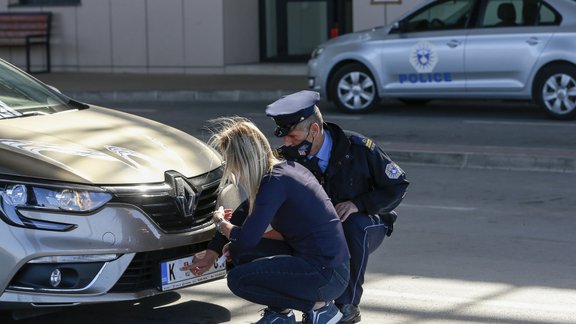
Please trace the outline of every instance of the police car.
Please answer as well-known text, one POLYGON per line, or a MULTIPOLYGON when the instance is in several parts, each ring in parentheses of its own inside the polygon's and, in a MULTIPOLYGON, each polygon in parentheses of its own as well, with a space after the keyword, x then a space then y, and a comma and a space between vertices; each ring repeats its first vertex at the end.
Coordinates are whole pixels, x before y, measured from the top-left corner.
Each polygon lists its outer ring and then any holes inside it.
POLYGON ((390 25, 344 35, 329 40, 315 49, 308 63, 308 80, 310 88, 319 92, 344 112, 356 113, 370 111, 384 98, 396 98, 408 104, 425 103, 431 99, 474 98, 533 100, 551 116, 558 119, 568 119, 576 117, 576 0, 439 0, 426 2, 390 25))

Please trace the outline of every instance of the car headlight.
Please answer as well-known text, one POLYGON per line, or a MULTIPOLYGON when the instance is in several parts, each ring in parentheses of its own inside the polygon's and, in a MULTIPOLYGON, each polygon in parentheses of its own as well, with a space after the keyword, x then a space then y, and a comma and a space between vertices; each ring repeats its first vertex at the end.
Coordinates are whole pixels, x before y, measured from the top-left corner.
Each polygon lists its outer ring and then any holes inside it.
POLYGON ((312 52, 311 57, 313 59, 314 59, 321 55, 323 53, 324 49, 323 47, 318 47, 312 52))
POLYGON ((42 230, 59 231, 69 231, 76 227, 76 225, 29 218, 23 215, 19 210, 34 210, 53 211, 78 215, 89 213, 98 209, 112 199, 112 195, 98 188, 83 186, 50 186, 20 182, 4 181, 0 181, 0 218, 9 225, 42 230))
POLYGON ((43 209, 60 211, 81 212, 89 212, 99 208, 109 201, 112 197, 110 193, 93 191, 83 189, 67 188, 52 188, 26 184, 17 184, 6 184, 0 187, 0 194, 6 203, 17 208, 38 209, 43 209))

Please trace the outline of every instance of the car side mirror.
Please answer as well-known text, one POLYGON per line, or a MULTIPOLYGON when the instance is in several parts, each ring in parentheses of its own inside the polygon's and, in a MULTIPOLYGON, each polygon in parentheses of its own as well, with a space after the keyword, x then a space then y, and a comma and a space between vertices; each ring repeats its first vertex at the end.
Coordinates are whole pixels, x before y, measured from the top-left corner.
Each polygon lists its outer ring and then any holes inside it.
POLYGON ((47 84, 46 84, 50 89, 60 94, 62 94, 62 93, 59 89, 54 86, 47 84))
POLYGON ((390 28, 390 33, 401 33, 405 31, 406 23, 405 25, 404 21, 397 21, 393 23, 391 29, 390 28))

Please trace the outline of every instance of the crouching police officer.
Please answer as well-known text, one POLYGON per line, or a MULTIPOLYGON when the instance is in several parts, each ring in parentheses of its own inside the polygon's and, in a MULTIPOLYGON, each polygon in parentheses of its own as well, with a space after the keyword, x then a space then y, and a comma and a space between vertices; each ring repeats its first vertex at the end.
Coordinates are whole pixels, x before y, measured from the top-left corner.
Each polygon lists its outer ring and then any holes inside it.
POLYGON ((284 145, 277 149, 277 153, 285 159, 297 161, 307 167, 318 179, 332 201, 341 220, 351 256, 350 265, 350 279, 347 289, 335 302, 343 314, 340 323, 355 323, 361 320, 359 305, 363 291, 362 287, 369 255, 380 245, 386 236, 391 234, 396 216, 394 210, 403 199, 409 183, 402 169, 397 165, 370 139, 358 133, 342 130, 338 125, 324 121, 321 112, 317 106, 320 96, 317 92, 304 90, 284 97, 267 106, 266 114, 274 119, 277 126, 274 135, 283 138, 284 145))

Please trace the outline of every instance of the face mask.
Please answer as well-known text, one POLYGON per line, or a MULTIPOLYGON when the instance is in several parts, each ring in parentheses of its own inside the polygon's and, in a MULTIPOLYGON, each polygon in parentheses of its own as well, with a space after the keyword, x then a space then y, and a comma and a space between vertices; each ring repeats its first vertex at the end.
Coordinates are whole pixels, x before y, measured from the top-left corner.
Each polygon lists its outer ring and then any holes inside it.
MULTIPOLYGON (((312 148, 312 143, 307 140, 308 134, 306 137, 300 144, 291 146, 282 146, 277 149, 278 154, 288 160, 299 160, 305 158, 309 155, 312 148)), ((309 135, 309 130, 308 133, 309 135)))
POLYGON ((278 154, 288 160, 298 160, 304 158, 309 154, 312 147, 312 143, 307 140, 303 140, 300 144, 293 146, 282 146, 277 149, 278 154))

